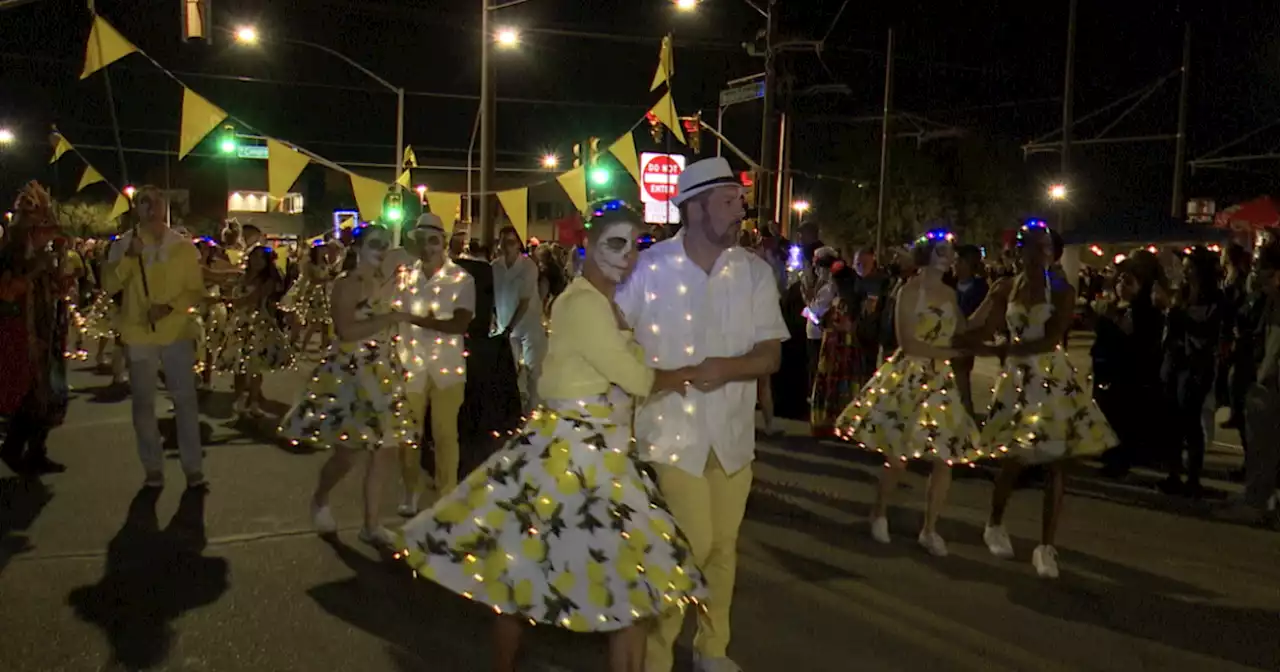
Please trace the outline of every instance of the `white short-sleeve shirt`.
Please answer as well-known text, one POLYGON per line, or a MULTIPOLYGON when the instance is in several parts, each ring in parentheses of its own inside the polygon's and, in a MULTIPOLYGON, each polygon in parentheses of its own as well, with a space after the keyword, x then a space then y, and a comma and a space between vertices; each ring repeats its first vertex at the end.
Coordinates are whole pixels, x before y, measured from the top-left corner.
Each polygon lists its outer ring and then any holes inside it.
MULTIPOLYGON (((475 282, 471 275, 447 258, 443 265, 433 274, 423 273, 421 261, 417 262, 402 276, 399 298, 401 308, 415 315, 423 316, 433 313, 440 320, 451 320, 457 309, 475 313, 475 282)), ((401 325, 401 336, 399 352, 402 363, 413 376, 429 375, 436 386, 445 387, 466 381, 466 356, 464 335, 450 334, 425 329, 405 323, 401 325)))
POLYGON ((518 334, 535 329, 541 329, 541 309, 537 285, 539 273, 536 263, 528 257, 521 255, 509 267, 501 257, 491 262, 494 277, 495 303, 498 328, 509 327, 513 333, 518 334), (528 305, 519 323, 510 323, 522 299, 528 299, 528 305))
MULTIPOLYGON (((746 354, 762 341, 787 340, 789 333, 781 312, 776 280, 768 264, 750 251, 736 246, 723 252, 708 275, 685 255, 683 234, 643 251, 633 274, 615 296, 651 366, 668 370, 697 364, 709 357, 732 357, 746 354)), ((701 477, 712 450, 727 473, 738 471, 754 460, 756 381, 733 381, 718 389, 705 393, 691 388, 686 395, 664 394, 648 402, 637 412, 635 430, 643 455, 652 462, 674 466, 701 477)))

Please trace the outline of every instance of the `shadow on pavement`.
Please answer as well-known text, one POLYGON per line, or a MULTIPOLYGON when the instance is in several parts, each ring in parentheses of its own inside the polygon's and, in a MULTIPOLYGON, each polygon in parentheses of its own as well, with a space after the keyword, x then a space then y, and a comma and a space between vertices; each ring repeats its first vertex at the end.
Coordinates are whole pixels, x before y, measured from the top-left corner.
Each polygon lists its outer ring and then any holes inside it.
POLYGON ((44 508, 54 496, 49 488, 39 478, 14 477, 0 478, 0 573, 14 556, 28 552, 34 548, 29 539, 23 532, 29 529, 44 508))
MULTIPOLYGON (((315 586, 307 592, 325 611, 358 628, 387 642, 389 655, 400 671, 409 672, 445 670, 484 670, 490 667, 491 631, 494 615, 488 608, 460 597, 430 581, 414 579, 407 568, 388 557, 381 561, 371 558, 333 537, 325 537, 336 556, 356 573, 351 579, 315 586)), ((606 638, 598 635, 576 635, 551 627, 529 627, 522 641, 522 670, 575 670, 590 671, 606 669, 606 638)))
POLYGON ((144 488, 133 498, 124 524, 108 546, 104 577, 96 584, 75 589, 67 596, 67 603, 74 608, 77 617, 102 629, 112 648, 113 661, 128 669, 150 669, 166 661, 176 633, 171 623, 185 612, 213 603, 228 589, 229 569, 226 559, 202 556, 206 541, 204 518, 206 491, 200 488, 184 491, 177 511, 164 531, 159 528, 156 510, 160 490, 144 488))
POLYGON ((130 395, 130 386, 126 383, 110 383, 94 387, 80 388, 75 391, 79 395, 88 395, 87 403, 98 404, 115 404, 120 403, 128 399, 130 395))
MULTIPOLYGON (((806 499, 827 506, 863 513, 869 506, 782 484, 757 483, 748 506, 748 519, 804 532, 824 543, 875 557, 908 556, 959 582, 979 582, 1007 588, 1010 602, 1052 618, 1085 624, 1155 642, 1172 648, 1262 669, 1275 669, 1277 658, 1275 627, 1280 613, 1262 609, 1226 607, 1208 603, 1216 594, 1178 580, 1069 549, 1062 554, 1061 577, 1057 582, 1040 579, 1029 568, 1029 552, 1039 540, 1014 538, 1018 559, 1006 562, 982 562, 954 554, 945 558, 932 558, 909 542, 921 523, 918 513, 911 522, 890 510, 890 527, 899 531, 897 544, 881 545, 868 540, 865 529, 851 528, 787 500, 806 499)), ((812 558, 790 557, 784 564, 799 575, 814 580, 842 577, 858 578, 855 572, 812 558)), ((982 527, 944 517, 939 523, 939 533, 954 544, 982 545, 982 527)))

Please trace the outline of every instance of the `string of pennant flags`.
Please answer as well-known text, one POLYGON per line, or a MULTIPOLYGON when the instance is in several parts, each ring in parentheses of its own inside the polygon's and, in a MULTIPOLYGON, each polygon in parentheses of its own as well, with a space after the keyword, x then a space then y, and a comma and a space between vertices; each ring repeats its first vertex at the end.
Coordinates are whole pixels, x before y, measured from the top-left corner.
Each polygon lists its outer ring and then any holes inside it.
MULTIPOLYGON (((93 24, 88 40, 81 80, 127 56, 137 53, 182 87, 178 158, 182 160, 220 125, 229 121, 266 138, 267 152, 268 194, 275 199, 283 198, 309 164, 313 162, 348 176, 360 216, 368 222, 376 219, 393 184, 360 175, 298 145, 267 136, 194 91, 175 75, 132 43, 103 17, 94 14, 93 24)), ((668 87, 657 103, 638 121, 607 147, 608 151, 638 184, 641 180, 638 157, 633 135, 636 128, 647 121, 665 126, 680 143, 686 143, 670 89, 674 69, 671 37, 663 38, 658 65, 649 91, 656 91, 665 83, 668 87)), ((528 197, 530 188, 556 182, 580 212, 587 212, 587 166, 581 165, 547 179, 518 188, 473 195, 495 195, 507 217, 524 238, 528 236, 528 197)), ((427 191, 424 195, 432 212, 441 215, 449 228, 461 208, 462 193, 427 191)), ((106 180, 86 159, 86 170, 77 188, 77 192, 92 184, 106 180)), ((61 134, 56 135, 53 163, 67 151, 73 151, 83 160, 83 155, 61 134)), ((128 211, 128 198, 112 185, 118 194, 111 218, 128 211)), ((393 183, 408 190, 412 181, 407 168, 393 183)), ((411 148, 405 151, 406 167, 417 165, 411 148)))
POLYGON ((60 132, 55 129, 51 138, 54 145, 54 152, 49 162, 51 166, 69 151, 74 154, 85 163, 85 168, 75 190, 77 194, 90 185, 104 183, 117 193, 108 217, 108 221, 114 220, 129 211, 130 205, 129 197, 123 191, 107 181, 103 175, 88 161, 86 157, 67 140, 60 132))

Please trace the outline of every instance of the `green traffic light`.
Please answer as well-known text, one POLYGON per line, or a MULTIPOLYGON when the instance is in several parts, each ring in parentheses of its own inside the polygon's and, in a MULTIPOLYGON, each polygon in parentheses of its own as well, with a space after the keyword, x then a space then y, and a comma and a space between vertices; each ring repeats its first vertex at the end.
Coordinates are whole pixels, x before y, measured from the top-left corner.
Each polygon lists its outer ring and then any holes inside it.
POLYGON ((392 206, 387 208, 385 215, 386 219, 391 222, 400 222, 404 216, 403 208, 392 206))
POLYGON ((220 151, 225 154, 230 154, 235 152, 237 148, 237 144, 234 138, 228 137, 222 139, 220 145, 220 151))
POLYGON ((601 186, 606 186, 610 181, 610 172, 607 170, 602 168, 598 168, 591 171, 590 176, 591 181, 594 185, 601 186))

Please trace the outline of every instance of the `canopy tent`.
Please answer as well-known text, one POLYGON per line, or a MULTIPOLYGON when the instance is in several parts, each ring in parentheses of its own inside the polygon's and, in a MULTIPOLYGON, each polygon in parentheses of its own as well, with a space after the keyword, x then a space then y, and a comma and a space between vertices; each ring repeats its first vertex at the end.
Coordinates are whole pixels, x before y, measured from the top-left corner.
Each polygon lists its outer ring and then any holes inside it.
POLYGON ((1252 233, 1265 229, 1280 227, 1280 209, 1275 201, 1268 196, 1263 196, 1258 198, 1226 208, 1214 217, 1214 227, 1231 231, 1252 233))

